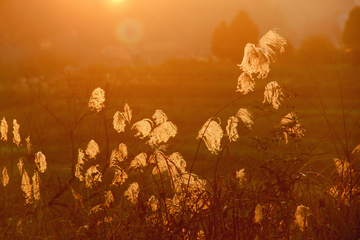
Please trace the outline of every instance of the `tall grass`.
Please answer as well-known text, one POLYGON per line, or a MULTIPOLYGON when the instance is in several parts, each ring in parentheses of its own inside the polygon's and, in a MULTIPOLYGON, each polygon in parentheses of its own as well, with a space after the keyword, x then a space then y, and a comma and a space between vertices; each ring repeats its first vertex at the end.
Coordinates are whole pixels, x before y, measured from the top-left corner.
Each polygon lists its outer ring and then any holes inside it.
MULTIPOLYGON (((244 59, 239 66, 242 71, 238 80, 237 90, 240 96, 204 120, 203 127, 199 125, 197 151, 187 159, 177 151, 172 151, 171 145, 179 131, 175 120, 170 120, 164 111, 157 109, 143 119, 137 119, 138 110, 130 108, 132 102, 126 103, 118 100, 114 105, 109 104, 112 98, 118 98, 112 80, 107 81, 104 87, 88 88, 80 94, 76 94, 74 83, 68 80, 66 94, 67 103, 57 106, 41 94, 41 82, 36 89, 31 85, 39 105, 65 134, 63 139, 55 146, 63 149, 63 156, 51 156, 52 149, 39 149, 28 137, 22 142, 20 125, 13 119, 13 138, 9 137, 11 131, 5 117, 1 123, 1 146, 2 158, 1 197, 2 203, 0 236, 5 239, 338 239, 358 239, 360 235, 359 182, 359 164, 360 158, 359 117, 353 127, 347 124, 347 116, 354 109, 346 110, 343 103, 340 75, 338 76, 342 116, 338 121, 344 125, 340 130, 329 119, 319 92, 320 108, 292 88, 274 81, 268 82, 263 91, 256 85, 260 81, 265 81, 276 55, 284 51, 286 40, 273 30, 263 37, 257 45, 247 44, 244 59), (295 106, 290 99, 298 96, 312 104, 322 115, 328 128, 332 146, 336 151, 331 163, 332 174, 326 174, 313 166, 320 156, 312 153, 316 146, 323 142, 326 135, 311 146, 304 143, 307 133, 295 106), (195 164, 200 161, 198 153, 206 147, 211 153, 214 165, 212 174, 200 174, 195 171, 195 164), (232 157, 241 139, 249 136, 247 150, 240 159, 232 157), (263 99, 252 99, 251 105, 244 106, 240 99, 256 97, 259 92, 263 93, 263 99), (58 158, 68 158, 70 165, 61 164, 58 158), (63 115, 56 107, 66 109, 67 114, 63 115), (235 106, 238 110, 233 112, 229 106, 235 106), (288 107, 284 109, 280 108, 285 102, 288 107)), ((31 139, 42 139, 37 128, 31 139)), ((313 89, 319 93, 316 81, 312 77, 313 89)), ((46 139, 52 138, 49 131, 46 139)))

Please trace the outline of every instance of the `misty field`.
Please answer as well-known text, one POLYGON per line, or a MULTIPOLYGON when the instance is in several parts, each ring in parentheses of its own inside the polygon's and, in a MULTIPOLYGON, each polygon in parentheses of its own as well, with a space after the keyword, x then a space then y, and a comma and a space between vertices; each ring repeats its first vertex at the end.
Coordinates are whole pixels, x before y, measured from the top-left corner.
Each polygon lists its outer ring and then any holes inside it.
MULTIPOLYGON (((315 64, 281 61, 270 65, 271 71, 256 79, 256 85, 248 87, 239 86, 238 79, 245 67, 226 62, 172 59, 157 66, 144 65, 119 67, 91 66, 86 68, 66 67, 63 73, 38 77, 25 77, 16 82, 9 82, 1 91, 1 140, 0 145, 2 180, 1 192, 0 235, 2 239, 358 239, 360 235, 359 182, 360 141, 360 86, 358 82, 360 67, 349 63, 315 64)), ((255 70, 255 75, 264 72, 255 70)))

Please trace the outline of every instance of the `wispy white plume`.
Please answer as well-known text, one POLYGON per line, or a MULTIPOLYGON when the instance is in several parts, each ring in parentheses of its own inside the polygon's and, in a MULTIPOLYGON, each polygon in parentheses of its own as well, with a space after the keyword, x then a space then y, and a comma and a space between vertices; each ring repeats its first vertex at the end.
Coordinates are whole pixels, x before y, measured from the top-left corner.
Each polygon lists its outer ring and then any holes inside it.
POLYGON ((284 116, 280 122, 284 137, 285 142, 287 145, 289 136, 293 139, 297 139, 295 138, 301 139, 304 135, 305 129, 302 128, 300 123, 298 121, 296 113, 292 112, 291 112, 284 116))
POLYGON ((139 184, 136 182, 134 182, 134 184, 133 182, 125 192, 124 195, 132 204, 133 205, 135 205, 137 201, 139 192, 139 184))
POLYGON ((97 143, 93 140, 92 140, 88 143, 87 148, 85 152, 89 157, 90 158, 95 158, 95 157, 100 151, 99 152, 99 147, 97 143))
POLYGON ((131 129, 134 129, 136 132, 135 137, 138 137, 142 139, 149 135, 151 131, 153 126, 153 122, 149 119, 146 118, 146 119, 141 120, 135 123, 134 124, 131 129))
POLYGON ((126 123, 125 120, 125 116, 120 112, 118 111, 114 114, 113 119, 113 126, 114 128, 118 133, 126 131, 125 130, 126 123))
POLYGON ((310 208, 308 207, 302 206, 304 205, 299 205, 296 210, 295 215, 295 223, 299 226, 301 231, 303 231, 308 225, 308 218, 311 214, 310 208))
POLYGON ((105 106, 104 104, 105 100, 105 91, 99 87, 92 92, 89 102, 88 107, 92 110, 96 110, 96 112, 100 112, 105 106))
POLYGON ((274 109, 278 109, 280 105, 281 105, 280 100, 284 100, 280 97, 284 95, 280 86, 276 81, 272 81, 266 85, 264 93, 264 102, 263 100, 264 104, 266 101, 270 103, 274 109))
POLYGON ((25 195, 26 204, 29 204, 33 202, 32 193, 32 187, 30 179, 25 169, 24 171, 23 169, 22 180, 21 188, 25 195))
POLYGON ((99 166, 98 164, 90 167, 85 174, 85 183, 87 188, 92 188, 96 183, 97 182, 101 182, 102 180, 102 175, 97 168, 99 166))
POLYGON ((104 204, 106 207, 110 207, 110 205, 113 201, 114 203, 114 197, 110 189, 109 191, 105 191, 105 195, 104 197, 105 201, 104 199, 104 204))
POLYGON ((1 136, 1 140, 6 141, 7 141, 8 125, 6 120, 4 116, 3 119, 2 118, 0 128, 1 136))
POLYGON ((240 108, 236 114, 235 117, 239 119, 245 124, 247 128, 251 129, 251 128, 254 123, 252 119, 253 115, 252 117, 251 111, 250 113, 246 108, 240 108))
POLYGON ((221 150, 220 146, 222 137, 223 137, 223 131, 220 125, 220 119, 218 119, 218 123, 214 118, 209 118, 199 131, 196 139, 203 139, 207 147, 213 154, 217 154, 221 150))
POLYGON ((284 38, 275 31, 277 30, 271 30, 265 34, 260 40, 258 46, 265 54, 270 61, 274 62, 276 59, 276 53, 275 51, 282 53, 285 51, 285 47, 287 43, 286 39, 284 38))
POLYGON ((16 119, 14 119, 13 122, 13 133, 14 137, 13 138, 13 142, 18 146, 20 146, 21 140, 21 139, 19 131, 20 125, 18 124, 16 119))
POLYGON ((158 145, 158 144, 163 142, 166 143, 169 139, 171 137, 175 137, 177 133, 177 127, 171 122, 170 121, 162 123, 153 129, 149 135, 150 139, 148 142, 150 145, 151 146, 158 145))
POLYGON ((9 179, 8 172, 6 166, 4 166, 2 173, 2 175, 1 182, 3 186, 5 186, 9 183, 9 179))
POLYGON ((260 78, 266 78, 270 70, 269 64, 269 60, 263 51, 259 48, 254 45, 255 44, 248 43, 245 47, 244 52, 244 56, 242 62, 239 66, 241 70, 245 72, 250 76, 255 75, 255 77, 260 78))
POLYGON ((21 177, 23 173, 23 168, 24 164, 22 158, 21 159, 20 157, 19 162, 17 165, 20 175, 21 177))
POLYGON ((245 72, 244 72, 239 76, 238 81, 237 89, 236 91, 241 93, 244 95, 248 94, 250 92, 254 91, 255 85, 256 84, 253 78, 250 76, 245 72))
POLYGON ((47 166, 46 158, 44 154, 40 151, 35 154, 35 162, 37 167, 39 171, 43 173, 46 170, 47 166))
POLYGON ((137 155, 130 163, 129 169, 134 168, 136 169, 147 166, 147 162, 146 161, 147 157, 146 153, 141 153, 137 155))
POLYGON ((31 145, 32 145, 30 141, 30 135, 26 138, 25 138, 27 150, 28 150, 28 154, 32 153, 31 152, 31 145))
POLYGON ((84 181, 84 178, 82 174, 82 169, 83 169, 82 165, 84 164, 84 160, 86 160, 85 157, 85 155, 82 149, 78 149, 78 161, 76 165, 75 173, 75 177, 77 177, 80 181, 84 181))
POLYGON ((235 116, 231 116, 227 121, 226 132, 229 138, 230 143, 232 141, 236 141, 239 137, 238 130, 237 132, 237 127, 239 120, 235 116))
POLYGON ((164 123, 168 120, 168 118, 165 113, 161 110, 156 110, 152 117, 154 120, 156 125, 158 125, 164 123))
POLYGON ((35 169, 34 174, 32 178, 32 188, 33 196, 34 200, 39 200, 40 198, 40 179, 37 169, 36 171, 35 169))
POLYGON ((128 176, 124 169, 118 168, 119 169, 115 170, 115 174, 111 185, 115 185, 119 186, 123 184, 128 177, 128 176))

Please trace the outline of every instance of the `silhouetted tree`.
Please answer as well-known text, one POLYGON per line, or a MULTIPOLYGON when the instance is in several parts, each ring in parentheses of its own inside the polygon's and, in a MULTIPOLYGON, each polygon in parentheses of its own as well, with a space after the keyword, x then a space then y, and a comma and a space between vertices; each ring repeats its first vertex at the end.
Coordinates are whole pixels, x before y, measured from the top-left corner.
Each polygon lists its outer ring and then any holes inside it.
POLYGON ((342 36, 342 42, 344 46, 348 51, 352 53, 354 62, 360 63, 360 7, 355 7, 350 11, 349 16, 345 24, 345 27, 342 36))
POLYGON ((299 51, 300 58, 302 58, 305 62, 310 63, 330 63, 334 62, 334 58, 336 55, 336 49, 334 45, 329 41, 329 39, 322 35, 320 35, 316 36, 310 37, 302 41, 299 51))
POLYGON ((259 33, 257 25, 253 23, 252 19, 248 15, 246 11, 239 11, 232 21, 228 27, 225 22, 221 22, 215 29, 212 38, 211 43, 211 47, 212 53, 220 59, 229 59, 232 61, 240 63, 243 57, 244 48, 247 43, 252 43, 256 44, 258 41, 258 37, 259 33))
POLYGON ((228 57, 227 54, 228 49, 227 48, 227 35, 229 30, 228 27, 227 23, 224 21, 223 21, 215 28, 211 41, 211 51, 214 55, 220 59, 225 59, 228 57))

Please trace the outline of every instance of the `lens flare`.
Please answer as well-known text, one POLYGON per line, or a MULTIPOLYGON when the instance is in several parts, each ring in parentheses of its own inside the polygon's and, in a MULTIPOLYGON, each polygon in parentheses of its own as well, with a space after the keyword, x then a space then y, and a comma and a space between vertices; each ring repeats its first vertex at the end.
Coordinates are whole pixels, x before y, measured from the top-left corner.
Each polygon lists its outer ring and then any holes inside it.
POLYGON ((122 43, 129 44, 135 44, 140 42, 143 36, 143 27, 141 23, 139 21, 131 19, 127 19, 119 23, 115 30, 116 36, 122 43))

